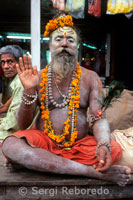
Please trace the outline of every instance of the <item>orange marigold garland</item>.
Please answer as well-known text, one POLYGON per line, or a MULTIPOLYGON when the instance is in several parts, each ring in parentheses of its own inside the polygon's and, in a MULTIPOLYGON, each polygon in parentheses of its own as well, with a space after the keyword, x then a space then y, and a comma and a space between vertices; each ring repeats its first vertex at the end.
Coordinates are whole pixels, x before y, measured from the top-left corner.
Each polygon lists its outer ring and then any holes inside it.
POLYGON ((47 133, 49 137, 58 143, 62 143, 65 147, 69 147, 72 146, 76 139, 78 135, 77 124, 77 114, 80 102, 80 93, 79 89, 80 77, 82 72, 80 67, 80 63, 77 63, 76 72, 75 77, 72 82, 72 89, 69 103, 68 108, 68 116, 65 122, 64 121, 64 126, 63 133, 56 136, 52 127, 52 123, 50 120, 50 112, 48 108, 48 99, 47 90, 48 68, 48 64, 46 67, 43 71, 42 74, 42 82, 40 83, 41 89, 40 91, 41 95, 41 105, 40 107, 42 111, 41 114, 42 114, 41 117, 44 121, 44 132, 46 135, 47 133), (70 133, 70 127, 71 117, 72 119, 71 136, 70 141, 68 141, 65 139, 67 134, 68 136, 70 133))
POLYGON ((72 16, 68 15, 60 17, 59 17, 52 20, 49 20, 49 21, 45 27, 44 37, 45 35, 45 37, 49 35, 51 31, 53 31, 59 28, 59 27, 70 26, 74 26, 74 25, 73 21, 72 16))

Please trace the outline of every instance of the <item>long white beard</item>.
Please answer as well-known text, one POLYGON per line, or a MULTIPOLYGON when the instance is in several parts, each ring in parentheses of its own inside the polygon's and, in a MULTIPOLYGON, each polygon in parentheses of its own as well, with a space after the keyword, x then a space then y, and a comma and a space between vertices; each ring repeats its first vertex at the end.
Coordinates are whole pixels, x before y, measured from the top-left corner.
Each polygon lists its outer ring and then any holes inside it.
POLYGON ((70 73, 71 75, 76 66, 77 60, 77 55, 72 55, 71 53, 71 55, 67 53, 58 53, 56 50, 56 53, 51 54, 52 60, 51 64, 52 66, 53 71, 57 74, 60 81, 64 78, 70 75, 70 73))

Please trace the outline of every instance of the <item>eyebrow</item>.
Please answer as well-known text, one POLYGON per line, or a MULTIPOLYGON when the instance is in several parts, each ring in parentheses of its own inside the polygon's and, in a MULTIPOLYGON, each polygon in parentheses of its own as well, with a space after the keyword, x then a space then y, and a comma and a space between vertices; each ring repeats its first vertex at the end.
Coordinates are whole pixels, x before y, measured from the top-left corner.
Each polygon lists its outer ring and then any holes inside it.
MULTIPOLYGON (((75 38, 73 36, 69 35, 65 37, 70 38, 71 38, 75 40, 75 38)), ((63 35, 58 35, 54 38, 57 39, 55 38, 59 37, 63 38, 65 36, 63 35)))
POLYGON ((10 61, 15 61, 12 59, 8 59, 4 60, 0 60, 1 61, 5 61, 3 62, 10 61))
POLYGON ((14 61, 13 59, 8 59, 6 60, 0 60, 0 63, 6 63, 7 61, 7 63, 11 61, 11 62, 15 62, 14 61))

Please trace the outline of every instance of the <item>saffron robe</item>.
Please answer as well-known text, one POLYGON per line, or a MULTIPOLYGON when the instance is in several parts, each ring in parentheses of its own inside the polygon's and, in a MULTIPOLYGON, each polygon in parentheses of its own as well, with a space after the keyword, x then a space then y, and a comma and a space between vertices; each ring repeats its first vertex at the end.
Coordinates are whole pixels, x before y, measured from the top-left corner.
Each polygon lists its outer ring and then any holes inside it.
MULTIPOLYGON (((41 131, 36 129, 32 129, 28 130, 21 130, 7 137, 14 136, 18 138, 25 138, 27 142, 30 146, 34 148, 38 147, 44 149, 57 155, 81 163, 81 164, 90 165, 98 164, 98 160, 96 156, 96 149, 97 143, 96 139, 92 136, 87 135, 87 136, 81 139, 76 141, 71 148, 67 148, 61 147, 57 145, 45 134, 41 131)), ((120 145, 114 140, 111 140, 111 152, 112 162, 113 164, 117 164, 120 160, 122 156, 122 149, 120 145)))

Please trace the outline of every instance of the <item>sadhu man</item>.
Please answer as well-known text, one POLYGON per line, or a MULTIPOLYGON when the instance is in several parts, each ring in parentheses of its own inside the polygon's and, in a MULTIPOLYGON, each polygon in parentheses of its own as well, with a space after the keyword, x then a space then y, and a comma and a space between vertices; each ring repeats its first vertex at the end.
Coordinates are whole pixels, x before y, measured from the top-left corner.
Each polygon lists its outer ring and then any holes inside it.
POLYGON ((30 57, 23 56, 23 58, 20 58, 17 67, 18 74, 24 88, 21 105, 17 117, 18 123, 21 130, 8 137, 4 140, 2 148, 3 152, 10 162, 18 164, 26 168, 39 171, 74 175, 82 175, 87 177, 91 177, 114 182, 121 186, 125 186, 129 179, 131 170, 128 167, 117 165, 117 162, 121 159, 122 149, 118 143, 110 139, 110 134, 109 125, 101 110, 101 104, 102 84, 97 74, 93 71, 81 67, 78 61, 78 49, 79 35, 74 26, 71 15, 62 15, 58 16, 48 22, 44 36, 50 35, 50 41, 51 63, 45 67, 42 71, 38 72, 36 66, 32 67, 30 57), (32 123, 37 105, 40 107, 40 113, 36 121, 34 129, 28 130, 24 130, 32 123), (90 135, 90 123, 93 131, 93 136, 90 135), (89 106, 90 114, 86 114, 89 106))

